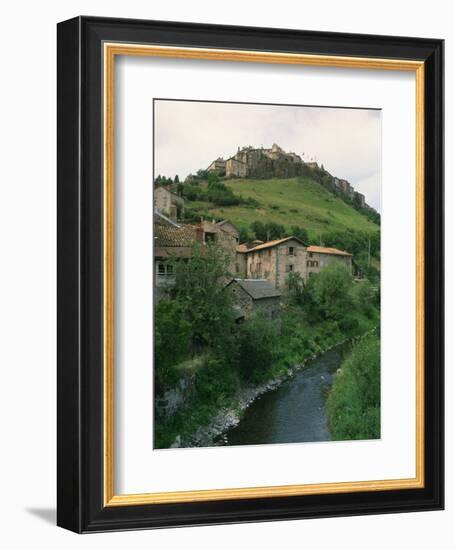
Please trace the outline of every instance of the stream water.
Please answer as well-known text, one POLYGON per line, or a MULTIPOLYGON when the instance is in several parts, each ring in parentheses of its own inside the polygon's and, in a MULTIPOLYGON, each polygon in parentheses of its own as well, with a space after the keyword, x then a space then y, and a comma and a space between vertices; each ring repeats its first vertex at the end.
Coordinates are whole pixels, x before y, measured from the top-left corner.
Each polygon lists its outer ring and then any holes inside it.
POLYGON ((340 366, 344 356, 350 348, 349 344, 344 344, 329 351, 307 363, 305 367, 277 388, 262 395, 247 409, 239 424, 226 432, 218 443, 222 445, 243 445, 327 441, 331 439, 328 427, 325 405, 328 392, 332 384, 333 375, 340 366))

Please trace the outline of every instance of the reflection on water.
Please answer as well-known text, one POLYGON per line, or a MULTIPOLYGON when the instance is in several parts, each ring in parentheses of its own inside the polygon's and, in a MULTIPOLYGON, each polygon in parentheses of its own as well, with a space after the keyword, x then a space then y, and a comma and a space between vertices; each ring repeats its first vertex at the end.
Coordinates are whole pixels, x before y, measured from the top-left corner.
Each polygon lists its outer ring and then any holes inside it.
POLYGON ((228 431, 218 443, 222 445, 241 445, 327 441, 331 439, 328 428, 325 407, 326 398, 332 383, 332 376, 340 366, 348 346, 340 346, 309 362, 306 367, 276 389, 262 395, 245 411, 245 415, 237 426, 228 431))

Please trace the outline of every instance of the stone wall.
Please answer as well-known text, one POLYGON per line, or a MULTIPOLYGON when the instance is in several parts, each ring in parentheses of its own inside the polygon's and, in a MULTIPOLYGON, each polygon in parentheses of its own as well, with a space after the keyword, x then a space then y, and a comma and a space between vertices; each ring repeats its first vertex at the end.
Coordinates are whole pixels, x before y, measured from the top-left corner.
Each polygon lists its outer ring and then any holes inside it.
POLYGON ((298 272, 306 281, 307 277, 307 256, 306 247, 304 246, 296 240, 291 240, 277 246, 276 275, 276 287, 284 291, 287 291, 287 279, 291 271, 291 265, 292 267, 292 272, 298 272), (289 247, 293 247, 293 255, 289 253, 289 247))
POLYGON ((235 276, 238 278, 246 278, 247 276, 247 253, 238 252, 236 253, 235 276))
POLYGON ((308 266, 308 273, 319 273, 321 269, 332 263, 337 263, 345 266, 350 274, 352 274, 352 256, 337 255, 331 254, 318 253, 312 252, 314 253, 308 253, 308 262, 316 261, 318 265, 316 266, 308 266))
POLYGON ((235 305, 239 305, 247 318, 255 312, 262 312, 269 318, 274 319, 278 317, 280 309, 280 296, 274 297, 262 298, 254 300, 235 280, 228 287, 233 296, 235 305))
POLYGON ((292 271, 298 272, 305 280, 307 278, 306 265, 306 247, 302 245, 299 241, 293 239, 279 245, 247 253, 247 278, 262 278, 267 279, 274 287, 283 291, 287 290, 286 282, 292 266, 292 271), (292 248, 292 254, 290 254, 290 248, 292 248))
POLYGON ((228 287, 228 289, 233 295, 234 304, 240 306, 240 307, 247 318, 253 312, 254 308, 253 299, 240 285, 233 281, 228 287))
POLYGON ((194 375, 189 375, 180 379, 175 387, 166 391, 160 396, 155 396, 155 413, 158 418, 165 419, 175 414, 177 410, 190 400, 194 384, 194 375))
POLYGON ((226 177, 248 177, 248 165, 233 158, 226 161, 226 177))
POLYGON ((271 319, 275 319, 279 316, 280 310, 280 297, 273 297, 269 298, 263 298, 254 302, 255 307, 255 311, 261 312, 265 315, 271 319))

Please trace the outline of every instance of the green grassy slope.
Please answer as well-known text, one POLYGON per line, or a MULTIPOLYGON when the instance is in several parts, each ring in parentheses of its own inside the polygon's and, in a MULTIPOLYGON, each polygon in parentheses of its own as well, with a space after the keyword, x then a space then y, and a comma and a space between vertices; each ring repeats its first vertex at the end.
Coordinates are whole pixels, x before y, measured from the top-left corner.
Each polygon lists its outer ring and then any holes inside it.
POLYGON ((210 216, 229 219, 238 226, 246 226, 255 220, 264 222, 273 221, 287 227, 298 226, 306 228, 310 236, 315 236, 325 232, 348 229, 353 229, 358 231, 375 232, 379 230, 379 226, 375 224, 312 179, 304 177, 285 179, 253 180, 240 179, 223 181, 235 194, 245 198, 251 197, 257 200, 260 205, 257 209, 243 205, 217 207, 211 203, 203 202, 187 202, 188 206, 205 212, 210 216))

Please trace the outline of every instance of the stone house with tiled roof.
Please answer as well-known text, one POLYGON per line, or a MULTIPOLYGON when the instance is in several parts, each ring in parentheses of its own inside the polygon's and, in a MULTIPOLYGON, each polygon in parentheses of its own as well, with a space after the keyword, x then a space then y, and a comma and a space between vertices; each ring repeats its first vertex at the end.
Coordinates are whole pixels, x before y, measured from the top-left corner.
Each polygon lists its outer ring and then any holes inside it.
POLYGON ((321 269, 333 262, 339 263, 346 266, 349 272, 352 273, 352 255, 345 251, 334 248, 319 246, 309 246, 307 249, 307 277, 311 276, 312 273, 319 273, 321 269))
POLYGON ((232 294, 236 313, 236 318, 238 322, 248 317, 255 312, 261 312, 269 318, 274 319, 278 317, 280 310, 281 292, 277 289, 268 281, 264 279, 240 279, 234 278, 226 286, 226 290, 232 294))
POLYGON ((155 274, 155 302, 159 301, 174 283, 174 260, 178 259, 184 261, 190 258, 194 249, 194 245, 198 243, 203 246, 213 242, 222 247, 229 259, 228 272, 235 272, 236 250, 238 243, 238 229, 228 219, 218 223, 207 221, 202 221, 197 224, 177 224, 155 209, 154 224, 154 252, 155 274))
POLYGON ((332 262, 338 262, 346 266, 349 272, 352 273, 352 254, 337 249, 318 246, 308 246, 298 238, 293 236, 266 242, 253 247, 248 247, 244 245, 237 246, 237 276, 255 279, 264 279, 268 281, 277 289, 286 291, 288 277, 291 272, 296 272, 306 281, 314 273, 318 273, 325 266, 332 262))

